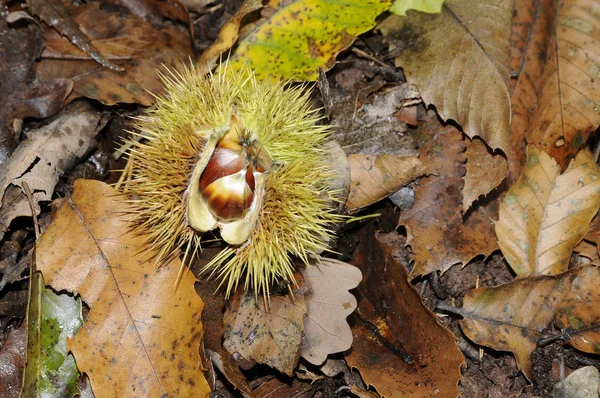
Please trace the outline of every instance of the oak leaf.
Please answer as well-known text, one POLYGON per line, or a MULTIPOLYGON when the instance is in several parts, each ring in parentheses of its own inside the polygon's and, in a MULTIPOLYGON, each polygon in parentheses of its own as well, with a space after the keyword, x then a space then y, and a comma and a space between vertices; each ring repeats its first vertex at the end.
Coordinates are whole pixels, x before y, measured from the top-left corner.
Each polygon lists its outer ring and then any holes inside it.
POLYGON ((58 291, 63 290, 78 294, 91 309, 83 327, 68 343, 68 347, 75 357, 79 370, 89 376, 95 397, 134 396, 208 396, 210 391, 202 373, 199 352, 202 330, 200 319, 203 303, 194 291, 195 277, 190 273, 184 272, 176 289, 175 286, 180 265, 178 259, 157 269, 153 259, 140 255, 146 246, 144 237, 132 234, 127 219, 122 212, 123 195, 107 185, 98 181, 76 180, 72 197, 60 208, 51 224, 37 242, 36 261, 48 284, 58 291))
POLYGON ((508 263, 517 274, 558 274, 567 270, 571 254, 574 248, 589 230, 590 224, 600 205, 600 168, 592 158, 589 151, 582 150, 562 174, 556 161, 533 146, 528 146, 527 163, 519 179, 510 189, 500 206, 499 219, 495 227, 499 245, 508 263))

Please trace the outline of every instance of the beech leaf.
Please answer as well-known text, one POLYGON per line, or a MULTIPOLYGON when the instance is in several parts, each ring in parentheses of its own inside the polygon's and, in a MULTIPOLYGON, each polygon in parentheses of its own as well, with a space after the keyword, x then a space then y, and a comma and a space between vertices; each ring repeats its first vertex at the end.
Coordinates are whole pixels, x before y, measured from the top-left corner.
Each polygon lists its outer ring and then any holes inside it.
POLYGON ((417 157, 411 156, 402 156, 382 155, 376 156, 360 154, 348 155, 348 162, 350 166, 351 178, 350 193, 346 205, 349 212, 355 212, 387 197, 417 178, 425 174, 427 169, 417 157))
MULTIPOLYGON (((509 142, 508 138, 510 121, 509 74, 509 40, 513 7, 513 1, 497 0, 446 0, 439 14, 410 13, 405 17, 392 16, 380 26, 383 33, 389 37, 400 37, 404 46, 401 56, 396 59, 396 66, 403 67, 409 83, 416 84, 425 103, 434 105, 443 120, 454 119, 469 137, 480 136, 493 150, 498 148, 508 155, 509 142)), ((393 39, 387 38, 394 44, 393 39)))
POLYGON ((79 370, 89 376, 95 397, 134 396, 207 396, 210 390, 202 372, 199 352, 202 330, 200 319, 203 303, 194 290, 195 278, 190 272, 183 272, 179 285, 174 288, 181 262, 177 259, 157 269, 154 259, 140 254, 146 246, 144 237, 128 232, 131 228, 122 211, 124 196, 104 183, 87 180, 76 180, 72 197, 63 204, 50 225, 37 242, 36 261, 48 284, 58 291, 63 290, 78 294, 91 309, 84 325, 67 345, 75 357, 79 370))
POLYGON ((334 259, 320 258, 319 262, 315 262, 309 267, 300 270, 310 289, 310 294, 306 297, 307 314, 304 320, 304 336, 300 350, 300 355, 314 365, 320 365, 327 359, 327 355, 348 350, 352 344, 352 332, 346 318, 353 312, 357 305, 356 299, 348 290, 355 288, 362 279, 362 274, 357 267, 334 259))
POLYGON ((538 275, 518 279, 509 284, 488 288, 473 289, 466 294, 463 302, 461 327, 467 336, 476 343, 490 347, 496 350, 510 351, 514 353, 519 367, 527 377, 531 379, 531 354, 543 332, 553 320, 559 329, 572 329, 569 335, 571 345, 580 350, 600 355, 600 293, 598 289, 600 285, 600 269, 591 265, 571 270, 557 276, 548 276, 538 275))
POLYGON ((570 257, 573 249, 585 235, 590 227, 590 223, 598 211, 600 204, 600 168, 592 158, 589 151, 583 149, 561 175, 560 166, 547 154, 530 145, 527 151, 527 163, 519 179, 510 189, 500 206, 499 219, 495 227, 500 247, 508 263, 517 274, 558 274, 567 270, 570 257))

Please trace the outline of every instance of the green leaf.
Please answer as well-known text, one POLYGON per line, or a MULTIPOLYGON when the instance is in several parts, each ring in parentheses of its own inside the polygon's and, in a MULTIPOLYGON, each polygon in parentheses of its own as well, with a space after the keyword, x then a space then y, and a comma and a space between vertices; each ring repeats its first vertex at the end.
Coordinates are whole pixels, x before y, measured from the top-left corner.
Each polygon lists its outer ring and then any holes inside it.
POLYGON ((22 397, 72 397, 78 392, 77 380, 80 375, 72 355, 68 353, 66 339, 72 337, 83 324, 81 300, 66 294, 57 294, 46 288, 41 273, 33 271, 31 279, 29 305, 27 316, 27 362, 25 367, 22 397))
POLYGON ((431 14, 440 13, 444 2, 444 0, 395 0, 390 10, 393 13, 402 16, 406 16, 406 11, 411 9, 422 12, 431 14))
POLYGON ((319 69, 329 70, 335 63, 335 58, 338 53, 350 46, 357 36, 373 28, 376 23, 375 18, 391 6, 391 0, 296 0, 278 9, 269 17, 262 21, 239 45, 232 57, 230 64, 233 69, 239 69, 246 63, 259 74, 296 80, 317 81, 319 69))

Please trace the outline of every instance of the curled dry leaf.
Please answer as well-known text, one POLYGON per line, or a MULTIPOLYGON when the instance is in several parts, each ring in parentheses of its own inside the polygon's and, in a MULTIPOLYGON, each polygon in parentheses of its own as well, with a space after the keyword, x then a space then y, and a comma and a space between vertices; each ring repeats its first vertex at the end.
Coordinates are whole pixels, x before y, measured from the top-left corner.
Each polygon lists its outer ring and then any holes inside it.
POLYGON ((351 180, 350 193, 346 205, 349 212, 356 212, 365 207, 380 201, 427 172, 427 167, 415 156, 403 156, 381 155, 377 156, 357 154, 347 156, 351 172, 351 180))
POLYGON ((452 126, 440 127, 435 120, 430 120, 427 125, 432 137, 420 150, 420 159, 426 165, 429 175, 420 179, 415 188, 415 204, 411 209, 402 211, 397 226, 405 226, 407 230, 407 244, 412 247, 415 263, 410 277, 415 277, 438 270, 445 271, 455 264, 460 263, 465 264, 479 254, 489 255, 498 248, 495 238, 493 218, 496 214, 497 202, 493 202, 488 206, 473 209, 463 216, 462 211, 462 197, 461 193, 465 168, 464 142, 462 135, 452 126))
MULTIPOLYGON (((0 166, 0 199, 5 199, 0 210, 0 239, 13 219, 20 216, 31 216, 31 210, 26 197, 21 188, 23 181, 27 183, 32 191, 35 202, 50 201, 56 184, 63 173, 71 168, 77 160, 83 158, 96 144, 94 138, 103 126, 101 119, 101 115, 85 102, 80 102, 67 107, 54 121, 43 127, 29 131, 27 138, 21 143, 8 162, 0 166)), ((39 207, 35 212, 39 215, 39 207)))
POLYGON ((560 329, 572 328, 569 336, 571 345, 580 350, 596 354, 600 354, 600 269, 592 266, 577 268, 557 276, 532 276, 518 279, 508 284, 490 288, 473 289, 466 294, 463 305, 461 326, 466 335, 476 343, 498 350, 514 352, 519 367, 527 377, 532 379, 530 354, 534 350, 543 330, 554 320, 556 327, 560 329))
MULTIPOLYGON (((73 90, 67 99, 68 102, 82 96, 95 99, 107 105, 114 105, 118 103, 138 103, 146 106, 153 104, 155 99, 153 95, 161 92, 163 87, 156 70, 175 69, 188 62, 194 55, 189 31, 170 22, 165 22, 162 15, 157 18, 143 18, 126 9, 117 0, 97 1, 90 1, 80 4, 65 0, 61 0, 64 7, 89 38, 91 43, 109 60, 119 63, 126 71, 119 72, 101 67, 65 38, 61 36, 52 29, 48 29, 44 32, 45 48, 37 68, 38 77, 61 77, 71 79, 74 84, 73 90)), ((180 7, 175 3, 169 3, 177 12, 180 7)), ((160 11, 171 17, 164 6, 160 11)))
POLYGON ((224 320, 225 325, 223 346, 235 357, 240 359, 242 363, 253 361, 268 365, 290 376, 292 376, 299 358, 298 352, 301 342, 301 336, 304 330, 304 317, 306 313, 306 303, 305 296, 309 293, 303 280, 296 276, 298 287, 293 290, 294 297, 293 302, 289 295, 281 296, 271 295, 268 309, 262 297, 257 297, 254 292, 238 290, 227 305, 224 320))
POLYGON ((599 101, 598 94, 600 90, 599 73, 600 57, 600 16, 597 2, 593 0, 566 0, 558 3, 558 16, 552 20, 553 36, 548 55, 542 75, 542 80, 536 90, 540 93, 536 110, 533 114, 529 129, 526 134, 528 143, 536 145, 539 149, 548 152, 564 168, 586 142, 590 134, 595 131, 600 123, 599 101))
POLYGON ((444 120, 452 119, 458 122, 469 137, 481 136, 492 149, 500 149, 508 155, 509 143, 508 138, 510 119, 509 76, 509 40, 513 7, 513 1, 483 0, 446 0, 440 14, 409 13, 407 17, 392 16, 381 28, 386 36, 401 39, 404 47, 401 56, 396 59, 396 65, 404 68, 408 82, 417 85, 424 101, 435 106, 444 120))
POLYGON ((339 52, 350 46, 358 35, 371 29, 375 24, 375 18, 391 6, 391 0, 347 0, 342 3, 322 0, 298 1, 281 2, 281 7, 259 23, 247 37, 241 41, 231 59, 231 66, 235 69, 247 64, 258 73, 289 79, 317 81, 319 69, 328 70, 334 66, 336 57, 339 52))
POLYGON ((307 314, 304 320, 304 335, 300 349, 300 356, 315 365, 320 365, 326 360, 328 355, 348 350, 352 344, 352 332, 346 319, 355 309, 357 304, 356 299, 348 290, 355 288, 362 279, 362 275, 358 267, 333 259, 321 258, 319 263, 315 262, 309 267, 302 269, 301 272, 310 290, 309 294, 306 298, 307 314))
POLYGON ((365 383, 374 386, 379 394, 389 397, 405 396, 424 397, 432 396, 455 397, 459 394, 458 385, 461 375, 460 368, 464 358, 457 346, 454 334, 439 324, 435 316, 423 303, 419 294, 409 282, 405 267, 397 258, 395 248, 401 245, 400 238, 396 233, 374 236, 374 228, 368 228, 361 237, 357 257, 352 261, 361 268, 365 279, 358 288, 360 298, 357 315, 351 317, 354 337, 353 347, 346 356, 349 366, 359 369, 365 383))
POLYGON ((202 372, 199 351, 202 329, 200 319, 203 303, 194 291, 195 279, 191 273, 184 272, 176 289, 175 286, 180 263, 177 259, 157 269, 154 260, 139 255, 145 248, 144 237, 127 232, 130 227, 120 208, 124 199, 116 190, 101 182, 84 180, 76 180, 72 197, 60 208, 51 224, 37 242, 37 264, 48 284, 55 289, 79 294, 91 309, 85 324, 67 345, 75 357, 79 371, 88 374, 95 397, 133 396, 208 396, 209 388, 202 372))
POLYGON ((558 274, 567 270, 571 254, 574 248, 589 230, 590 223, 598 211, 600 204, 600 168, 592 158, 589 151, 583 149, 561 175, 560 166, 547 154, 530 145, 527 152, 527 163, 519 179, 510 189, 500 206, 499 219, 495 227, 500 247, 508 263, 517 274, 558 274))
POLYGON ((464 178, 465 183, 462 192, 463 197, 462 204, 462 209, 465 213, 471 206, 481 195, 486 195, 494 189, 506 178, 508 171, 508 164, 506 158, 501 154, 493 154, 488 148, 482 140, 476 138, 472 140, 466 140, 465 144, 466 148, 465 154, 467 159, 466 166, 466 174, 464 178))

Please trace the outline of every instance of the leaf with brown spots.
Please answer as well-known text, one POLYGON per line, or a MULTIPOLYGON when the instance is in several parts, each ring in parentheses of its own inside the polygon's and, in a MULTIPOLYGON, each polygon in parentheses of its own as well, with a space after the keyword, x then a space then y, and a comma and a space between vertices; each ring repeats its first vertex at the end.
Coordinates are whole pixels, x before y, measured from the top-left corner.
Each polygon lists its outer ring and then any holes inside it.
POLYGON ((202 371, 199 352, 202 330, 200 319, 203 303, 194 291, 195 279, 191 273, 184 272, 178 286, 174 286, 180 265, 178 259, 157 269, 154 259, 143 258, 139 253, 144 249, 144 238, 125 231, 131 229, 121 211, 123 197, 115 190, 100 181, 76 180, 72 197, 60 208, 51 224, 37 242, 37 264, 48 284, 58 291, 64 290, 78 294, 91 309, 84 325, 67 345, 75 357, 79 370, 89 376, 95 397, 134 396, 207 396, 210 391, 202 371))
POLYGON ((462 211, 466 212, 477 199, 481 196, 485 196, 498 186, 506 177, 508 172, 508 164, 506 159, 501 153, 493 154, 485 144, 484 142, 476 138, 465 142, 466 149, 465 154, 467 159, 466 164, 466 174, 464 178, 464 186, 462 192, 463 197, 462 206, 462 211))
POLYGON ((453 126, 441 127, 434 118, 425 127, 431 131, 432 139, 420 149, 420 159, 425 164, 430 175, 420 179, 419 183, 415 186, 415 203, 412 208, 401 213, 397 226, 406 226, 408 237, 407 244, 412 247, 415 264, 411 274, 412 278, 430 273, 437 270, 446 271, 453 265, 459 263, 465 264, 479 254, 489 255, 498 248, 495 238, 493 218, 497 215, 497 202, 492 202, 485 207, 481 206, 472 209, 463 216, 462 211, 463 199, 461 193, 465 168, 464 142, 461 134, 453 126))
POLYGON ((558 3, 557 13, 554 4, 550 4, 549 11, 551 19, 551 35, 546 35, 546 40, 550 40, 549 49, 537 90, 539 96, 536 109, 532 116, 526 135, 528 143, 533 144, 553 157, 563 169, 586 142, 590 134, 594 132, 600 123, 600 81, 600 15, 598 11, 598 3, 594 0, 565 0, 558 3))
POLYGON ((459 395, 458 385, 461 375, 460 367, 464 360, 456 344, 456 337, 448 330, 438 323, 436 317, 423 303, 419 294, 409 282, 405 267, 396 257, 395 247, 402 246, 397 233, 375 236, 373 228, 368 228, 361 237, 359 255, 352 261, 361 267, 365 279, 358 289, 360 294, 359 309, 351 319, 353 323, 354 342, 352 349, 345 357, 349 365, 358 369, 366 383, 375 387, 378 393, 387 397, 404 396, 426 396, 455 397, 459 395))
MULTIPOLYGON (((189 31, 168 21, 164 21, 163 15, 149 15, 143 18, 131 12, 117 1, 90 1, 79 5, 68 0, 62 0, 64 6, 75 21, 86 34, 91 42, 107 59, 125 69, 125 72, 119 72, 101 67, 70 42, 52 29, 45 30, 44 35, 46 46, 37 70, 38 75, 42 77, 60 77, 72 79, 74 86, 73 91, 67 99, 68 102, 82 96, 98 100, 107 105, 114 105, 118 103, 138 103, 144 105, 154 104, 153 94, 161 93, 162 85, 156 70, 175 69, 188 61, 194 55, 189 31)), ((178 2, 170 5, 179 10, 178 2)), ((163 8, 156 8, 162 12, 168 12, 163 8)))
POLYGON ((466 335, 476 343, 490 347, 496 350, 510 351, 515 354, 519 368, 531 379, 531 361, 530 356, 543 332, 553 320, 558 329, 573 329, 568 335, 569 343, 578 349, 589 353, 600 354, 600 287, 600 268, 585 265, 557 276, 533 276, 519 279, 509 284, 489 288, 473 289, 466 294, 461 312, 464 318, 461 322, 461 326, 466 335))
POLYGON ((343 2, 335 2, 323 0, 282 1, 282 6, 256 26, 252 32, 240 42, 231 59, 231 66, 236 69, 248 64, 260 74, 297 80, 317 81, 319 69, 328 70, 335 64, 335 58, 339 52, 350 46, 359 34, 369 31, 375 24, 375 18, 391 6, 391 0, 347 0, 343 2))
POLYGON ((228 303, 224 317, 225 330, 223 346, 236 358, 245 363, 254 361, 268 365, 288 375, 292 376, 299 358, 298 353, 304 328, 304 317, 306 313, 306 305, 305 296, 309 293, 303 280, 296 274, 297 287, 293 290, 294 300, 287 296, 271 295, 268 310, 264 299, 256 296, 254 292, 238 290, 228 303))
POLYGON ((527 152, 527 163, 519 179, 510 189, 500 206, 499 219, 495 227, 500 247, 508 263, 517 274, 544 274, 555 275, 567 271, 572 251, 589 230, 590 223, 600 207, 600 168, 592 158, 589 150, 582 150, 561 175, 559 165, 547 154, 530 145, 527 152))
POLYGON ((510 121, 509 75, 510 34, 513 6, 513 1, 483 0, 445 0, 440 14, 408 13, 407 17, 392 16, 384 31, 392 45, 403 45, 403 50, 395 65, 404 69, 409 83, 417 85, 424 101, 429 105, 433 105, 444 120, 455 120, 469 137, 479 136, 493 149, 499 149, 509 155, 509 142, 508 138, 510 121))
POLYGON ((382 155, 376 156, 360 154, 348 155, 348 162, 350 166, 351 180, 350 193, 346 203, 348 211, 355 212, 387 197, 412 181, 426 173, 426 168, 419 159, 413 156, 402 156, 382 155))

